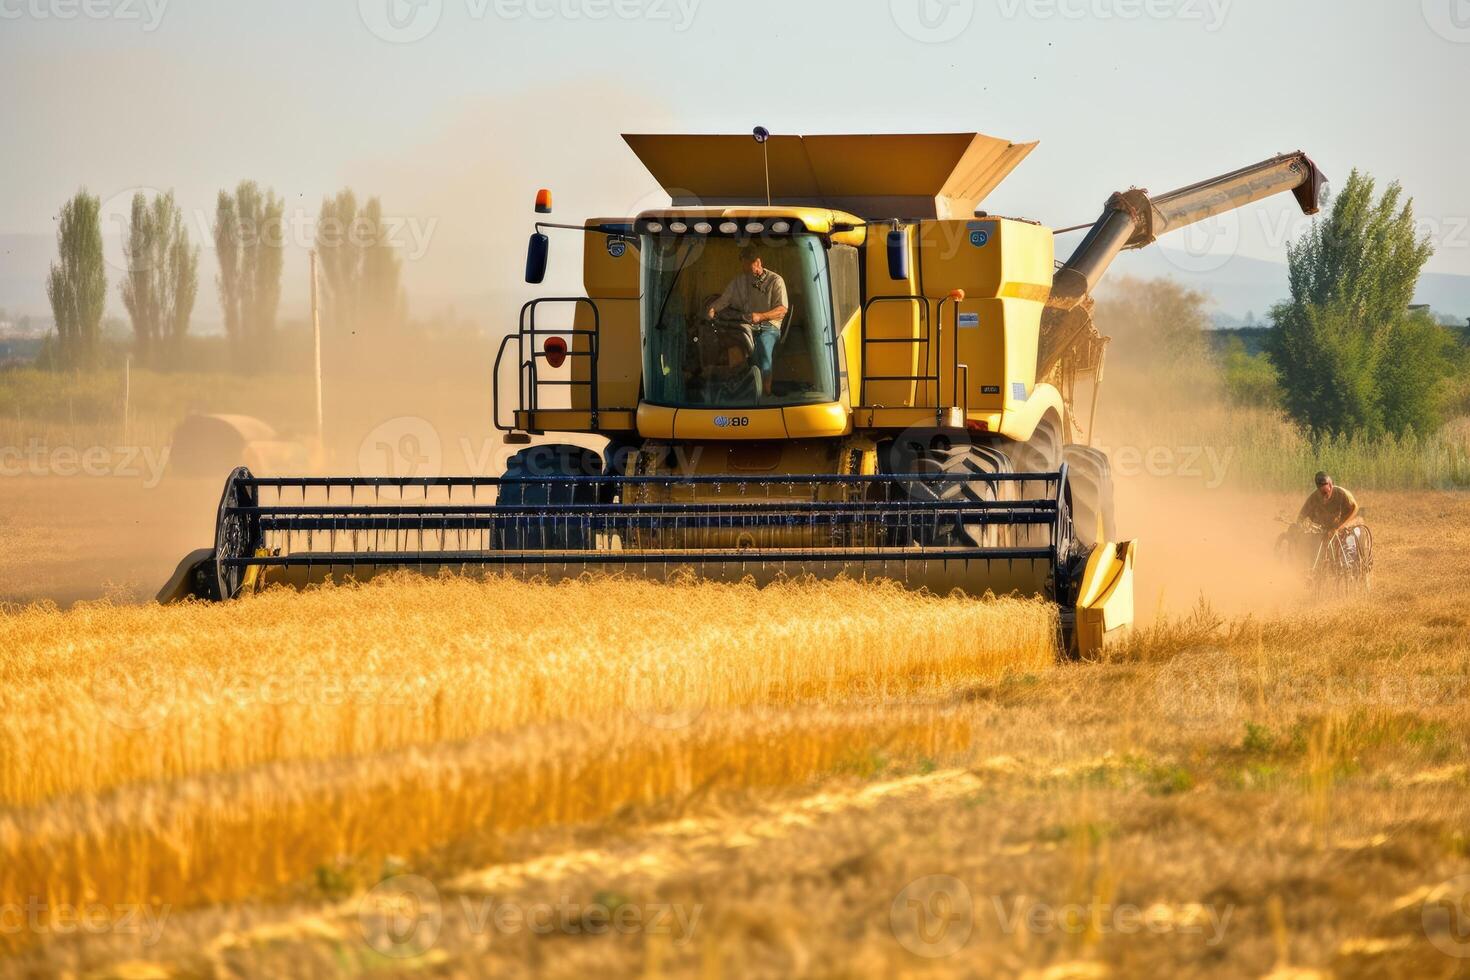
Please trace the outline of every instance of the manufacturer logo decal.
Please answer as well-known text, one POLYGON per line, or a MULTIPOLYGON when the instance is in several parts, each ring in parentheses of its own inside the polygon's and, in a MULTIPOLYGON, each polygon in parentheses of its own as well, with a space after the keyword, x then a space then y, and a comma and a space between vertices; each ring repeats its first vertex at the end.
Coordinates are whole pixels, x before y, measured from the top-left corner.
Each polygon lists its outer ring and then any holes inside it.
POLYGON ((978 328, 980 324, 979 313, 960 313, 958 317, 958 326, 961 328, 978 328))
POLYGON ((729 416, 721 415, 713 418, 713 424, 717 427, 723 428, 728 427, 745 427, 749 425, 750 420, 748 416, 729 416))
POLYGON ((978 248, 986 246, 993 235, 995 222, 970 222, 967 226, 969 240, 971 245, 978 248))
POLYGON ((608 253, 612 258, 620 258, 625 254, 627 245, 623 239, 612 237, 608 237, 606 245, 608 253))
POLYGON ((996 395, 1000 394, 1000 385, 982 385, 982 394, 987 395, 996 395))

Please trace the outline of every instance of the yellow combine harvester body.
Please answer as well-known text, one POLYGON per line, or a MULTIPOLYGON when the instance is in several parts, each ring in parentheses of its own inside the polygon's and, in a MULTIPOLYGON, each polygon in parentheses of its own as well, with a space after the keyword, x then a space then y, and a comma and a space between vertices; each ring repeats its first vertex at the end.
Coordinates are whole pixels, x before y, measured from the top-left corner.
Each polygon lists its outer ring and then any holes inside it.
POLYGON ((977 206, 1035 147, 976 134, 773 137, 758 129, 756 141, 736 136, 627 136, 625 140, 670 195, 670 206, 569 224, 539 223, 528 250, 527 282, 544 281, 551 230, 580 235, 584 295, 530 300, 496 356, 495 421, 511 444, 559 432, 607 439, 604 453, 546 441, 517 452, 503 477, 412 480, 257 478, 239 469, 226 487, 215 551, 181 569, 169 593, 230 596, 247 587, 395 568, 523 570, 556 576, 610 570, 757 578, 809 573, 894 578, 929 589, 1042 595, 1058 602, 1067 651, 1090 657, 1132 619, 1136 543, 1120 539, 1113 524, 1111 468, 1072 405, 1079 377, 1098 387, 1106 342, 1091 324, 1091 290, 1119 250, 1144 246, 1163 232, 1289 189, 1311 214, 1323 180, 1305 155, 1284 156, 1153 199, 1137 190, 1116 194, 1068 262, 1056 264, 1053 231, 1033 221, 990 215, 977 206), (362 505, 355 493, 368 486, 400 494, 394 505, 362 505), (493 505, 475 496, 483 484, 493 484, 493 505), (298 488, 302 506, 283 503, 298 488))

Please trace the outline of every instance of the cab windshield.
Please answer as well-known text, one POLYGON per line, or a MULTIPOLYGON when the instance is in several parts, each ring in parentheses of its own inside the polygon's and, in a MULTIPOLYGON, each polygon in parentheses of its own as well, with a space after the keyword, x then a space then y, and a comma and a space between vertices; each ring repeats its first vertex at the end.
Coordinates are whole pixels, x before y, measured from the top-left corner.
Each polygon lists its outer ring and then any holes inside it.
POLYGON ((645 365, 645 397, 650 403, 675 407, 747 408, 831 402, 838 400, 827 256, 821 240, 813 234, 798 234, 756 242, 698 235, 644 235, 642 240, 643 272, 642 336, 645 365))

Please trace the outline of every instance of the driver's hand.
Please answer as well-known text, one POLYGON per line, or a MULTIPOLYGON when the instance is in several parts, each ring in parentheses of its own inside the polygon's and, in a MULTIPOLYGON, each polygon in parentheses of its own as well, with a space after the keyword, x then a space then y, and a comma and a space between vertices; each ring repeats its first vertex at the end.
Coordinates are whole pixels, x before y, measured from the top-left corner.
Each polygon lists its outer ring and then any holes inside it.
POLYGON ((715 319, 717 315, 716 311, 712 306, 707 311, 709 319, 715 319))

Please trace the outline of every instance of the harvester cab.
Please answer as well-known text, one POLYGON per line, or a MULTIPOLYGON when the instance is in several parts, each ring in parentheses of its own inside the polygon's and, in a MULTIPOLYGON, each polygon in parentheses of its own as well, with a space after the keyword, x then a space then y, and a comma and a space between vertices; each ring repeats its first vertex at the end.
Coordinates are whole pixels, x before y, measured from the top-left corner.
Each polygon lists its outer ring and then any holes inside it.
POLYGON ((811 574, 893 579, 930 590, 1038 594, 1057 602, 1064 650, 1090 657, 1132 620, 1135 544, 1116 535, 1109 460, 1089 443, 1106 342, 1091 323, 1091 291, 1119 250, 1147 245, 1159 234, 1290 189, 1308 214, 1315 212, 1323 178, 1304 154, 1287 155, 1153 199, 1138 189, 1116 194, 1068 262, 1056 264, 1052 230, 1033 221, 989 215, 977 206, 1035 147, 975 134, 760 137, 740 136, 636 135, 624 139, 670 196, 669 207, 573 224, 539 222, 528 251, 526 279, 539 284, 548 270, 548 232, 581 236, 584 295, 531 299, 495 360, 495 423, 512 445, 557 432, 579 440, 527 445, 498 477, 374 478, 261 478, 237 469, 226 486, 215 549, 184 564, 163 597, 197 594, 226 598, 248 588, 400 568, 519 571, 554 577, 603 570, 766 580, 811 574), (1094 394, 1087 413, 1077 411, 1079 384, 1094 394))

